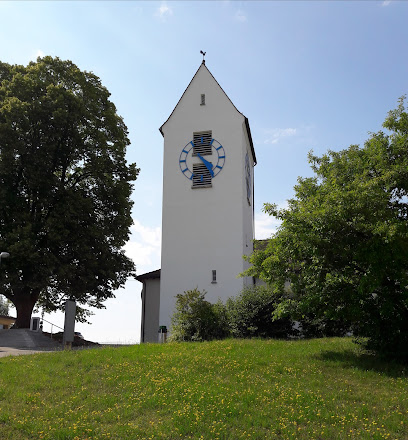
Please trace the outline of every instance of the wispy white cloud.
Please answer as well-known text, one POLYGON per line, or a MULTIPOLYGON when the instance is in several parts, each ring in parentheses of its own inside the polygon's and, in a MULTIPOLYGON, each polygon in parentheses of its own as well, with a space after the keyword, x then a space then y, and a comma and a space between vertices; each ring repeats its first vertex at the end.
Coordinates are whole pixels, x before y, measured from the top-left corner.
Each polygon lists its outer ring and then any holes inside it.
POLYGON ((273 128, 275 129, 266 130, 265 133, 266 137, 263 142, 263 144, 275 144, 279 142, 282 138, 289 137, 297 135, 298 131, 296 128, 273 128))
POLYGON ((256 143, 260 145, 272 145, 284 142, 288 143, 290 141, 287 139, 291 138, 290 143, 300 145, 313 144, 314 140, 313 132, 315 131, 315 126, 310 124, 301 124, 295 128, 278 128, 264 129, 257 133, 257 139, 255 139, 256 143))
POLYGON ((142 225, 136 218, 132 227, 131 228, 132 235, 130 241, 125 245, 124 249, 127 256, 133 260, 136 265, 138 274, 139 274, 160 268, 161 242, 161 227, 151 227, 142 225))
POLYGON ((139 220, 135 219, 133 224, 131 228, 132 233, 136 233, 139 234, 143 241, 143 242, 148 243, 153 246, 160 248, 161 244, 161 227, 153 227, 143 226, 139 220))
POLYGON ((36 49, 38 50, 33 51, 31 55, 30 60, 35 61, 36 61, 38 57, 44 57, 45 55, 45 53, 40 49, 36 49))
POLYGON ((393 0, 385 0, 382 2, 382 6, 385 7, 390 5, 392 1, 393 0))
POLYGON ((279 221, 265 213, 256 213, 255 216, 255 238, 259 240, 264 239, 270 238, 273 233, 275 233, 280 223, 279 221))
POLYGON ((243 10, 237 10, 234 16, 235 20, 241 22, 245 22, 247 21, 247 17, 243 10))
POLYGON ((156 9, 155 16, 161 20, 165 22, 167 18, 173 15, 173 9, 170 7, 168 5, 165 1, 163 1, 160 6, 156 9))
MULTIPOLYGON (((269 215, 263 212, 255 213, 255 238, 259 240, 262 239, 270 238, 272 234, 276 232, 281 223, 281 221, 272 216, 269 215)), ((287 206, 287 203, 283 204, 278 207, 283 207, 287 206)))

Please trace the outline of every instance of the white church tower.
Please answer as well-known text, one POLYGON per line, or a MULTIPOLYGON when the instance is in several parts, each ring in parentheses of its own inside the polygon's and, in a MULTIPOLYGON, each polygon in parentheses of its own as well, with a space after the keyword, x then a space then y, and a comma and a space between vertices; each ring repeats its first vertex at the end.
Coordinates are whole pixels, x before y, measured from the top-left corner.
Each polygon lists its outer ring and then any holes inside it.
POLYGON ((160 129, 164 139, 162 239, 161 272, 157 271, 137 277, 145 285, 142 294, 142 342, 156 342, 159 326, 166 326, 171 332, 171 317, 174 311, 176 295, 195 288, 207 292, 206 299, 214 303, 220 298, 224 303, 227 298, 239 294, 244 287, 252 284, 252 278, 240 278, 239 274, 249 266, 242 256, 253 252, 254 226, 253 192, 254 184, 253 169, 256 159, 248 119, 239 112, 207 68, 203 61, 172 113, 160 129), (146 281, 150 277, 157 287, 149 294, 146 281), (159 276, 161 288, 157 288, 159 276))

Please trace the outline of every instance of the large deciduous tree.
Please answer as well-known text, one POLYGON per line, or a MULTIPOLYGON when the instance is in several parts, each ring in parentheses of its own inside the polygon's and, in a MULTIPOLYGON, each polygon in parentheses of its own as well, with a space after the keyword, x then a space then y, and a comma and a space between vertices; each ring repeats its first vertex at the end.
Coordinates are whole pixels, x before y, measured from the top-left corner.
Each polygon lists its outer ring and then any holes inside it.
POLYGON ((390 112, 383 125, 387 132, 381 131, 370 136, 363 147, 353 146, 339 152, 330 151, 321 157, 309 156, 316 177, 299 179, 295 189, 295 197, 289 201, 288 209, 279 209, 273 204, 265 204, 265 211, 281 220, 282 224, 265 249, 254 252, 250 259, 253 265, 249 272, 262 278, 276 290, 283 291, 285 281, 290 279, 292 293, 285 298, 279 306, 280 313, 291 313, 297 318, 313 316, 317 319, 338 320, 351 325, 356 335, 368 338, 367 346, 377 351, 408 358, 408 117, 402 97, 398 108, 390 112))
POLYGON ((49 311, 61 309, 66 299, 75 299, 78 304, 101 308, 104 300, 114 296, 115 289, 119 288, 134 271, 134 264, 125 255, 122 248, 128 239, 131 222, 131 181, 136 179, 139 171, 134 164, 126 164, 125 153, 128 145, 127 128, 109 98, 110 94, 93 73, 82 71, 71 62, 45 56, 25 66, 0 63, 0 250, 10 252, 10 257, 2 262, 0 269, 0 292, 15 305, 17 312, 16 327, 28 327, 34 305, 39 301, 49 311))

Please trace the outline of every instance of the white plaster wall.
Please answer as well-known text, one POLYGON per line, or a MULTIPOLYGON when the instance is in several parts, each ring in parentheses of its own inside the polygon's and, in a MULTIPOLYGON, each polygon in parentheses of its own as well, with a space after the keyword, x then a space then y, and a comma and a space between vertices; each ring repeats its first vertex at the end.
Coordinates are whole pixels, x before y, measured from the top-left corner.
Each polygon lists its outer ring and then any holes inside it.
POLYGON ((170 118, 162 128, 164 136, 162 251, 160 309, 159 325, 165 325, 170 328, 171 316, 174 310, 175 295, 196 287, 208 291, 206 299, 214 303, 219 298, 224 301, 230 296, 236 295, 242 290, 245 280, 237 277, 244 268, 243 254, 251 250, 253 234, 252 206, 249 206, 246 198, 245 175, 245 158, 247 143, 243 134, 245 118, 235 108, 205 67, 202 65, 170 118), (223 145, 225 150, 226 160, 223 170, 213 179, 211 188, 191 189, 191 182, 180 172, 179 161, 181 150, 193 138, 193 132, 211 130, 213 137, 223 145), (217 284, 212 284, 212 270, 217 270, 217 284), (206 105, 200 105, 201 94, 205 94, 206 105))

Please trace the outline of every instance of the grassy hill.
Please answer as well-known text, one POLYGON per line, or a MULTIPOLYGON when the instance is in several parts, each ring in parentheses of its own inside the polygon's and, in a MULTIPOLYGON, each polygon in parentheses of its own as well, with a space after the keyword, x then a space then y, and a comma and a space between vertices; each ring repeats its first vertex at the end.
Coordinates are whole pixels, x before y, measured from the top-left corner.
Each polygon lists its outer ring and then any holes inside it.
POLYGON ((228 340, 216 342, 134 346, 41 354, 0 359, 0 437, 7 440, 22 439, 307 439, 323 440, 346 439, 408 439, 408 375, 404 366, 380 361, 369 355, 360 353, 351 340, 334 338, 302 341, 246 340, 228 340))

